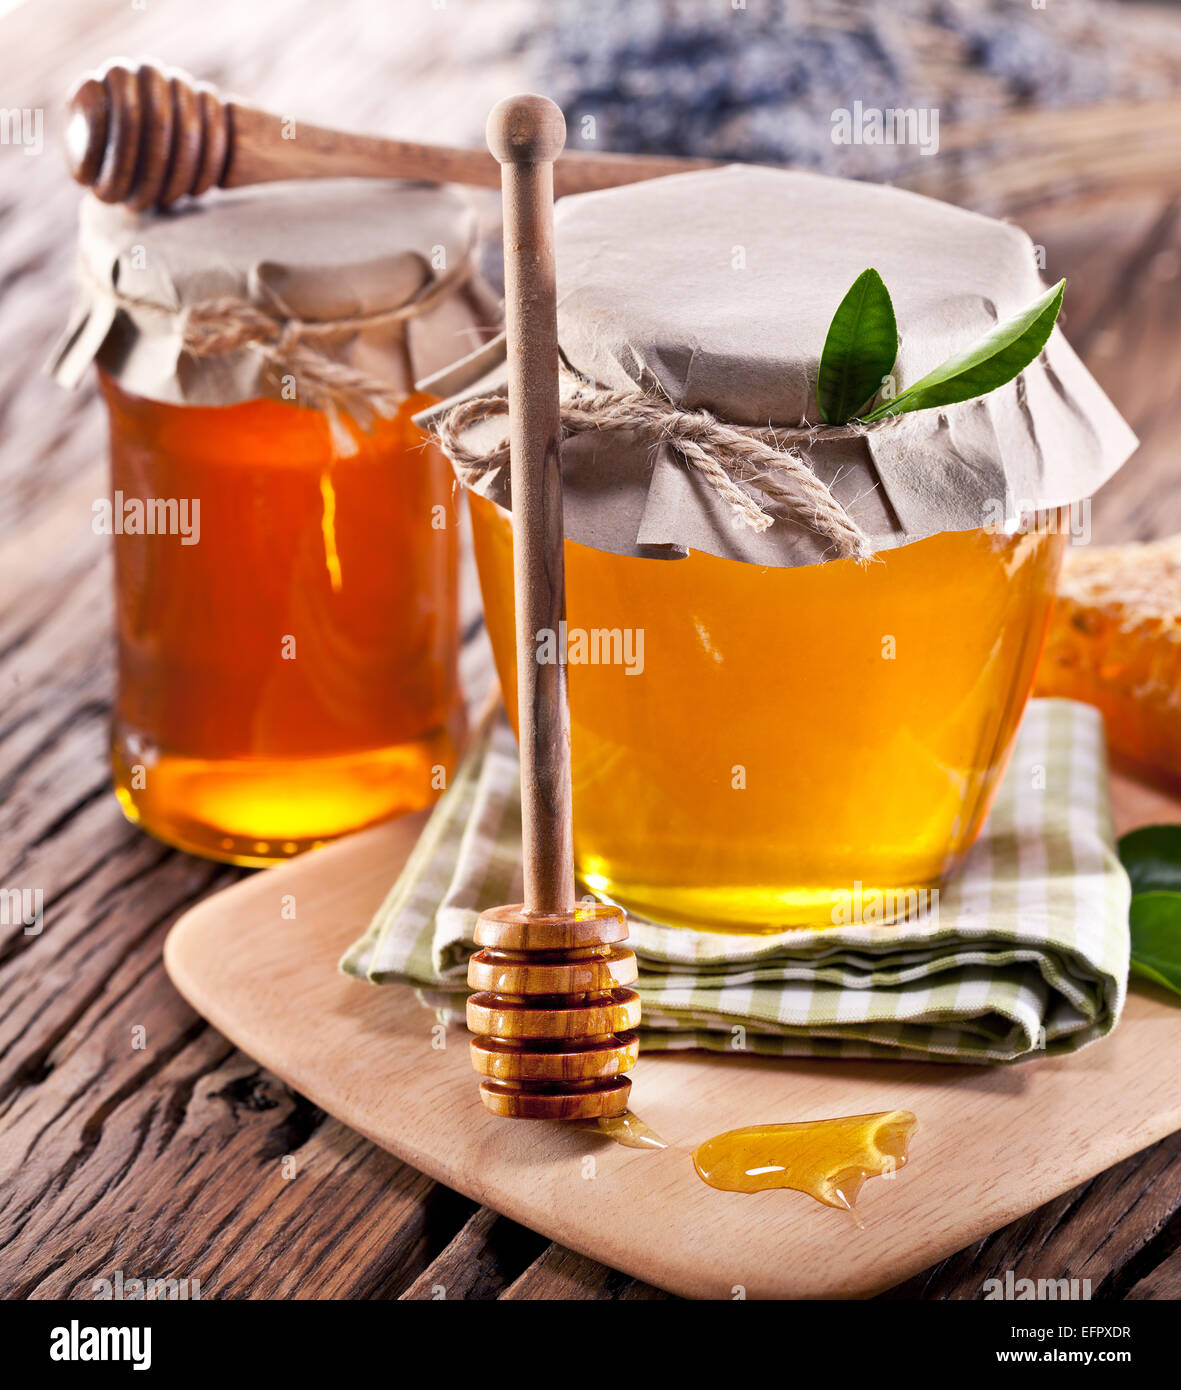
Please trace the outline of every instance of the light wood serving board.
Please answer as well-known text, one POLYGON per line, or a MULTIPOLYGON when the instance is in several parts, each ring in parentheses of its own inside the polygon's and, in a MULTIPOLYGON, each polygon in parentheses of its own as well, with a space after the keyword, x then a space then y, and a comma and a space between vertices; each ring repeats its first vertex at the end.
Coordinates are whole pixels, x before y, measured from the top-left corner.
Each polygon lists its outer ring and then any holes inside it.
MULTIPOLYGON (((363 929, 413 847, 426 813, 372 829, 233 886, 191 910, 175 924, 164 951, 168 972, 181 993, 228 1038, 322 1108, 431 1177, 579 1252, 678 1294, 700 1298, 862 1298, 895 1284, 1181 1126, 1181 1007, 1162 991, 1135 985, 1122 1022, 1110 1038, 1070 1057, 988 1068, 929 1063, 786 1060, 690 1053, 644 1055, 634 1076, 633 1109, 671 1145, 662 1152, 629 1150, 592 1134, 543 1122, 498 1120, 482 1110, 462 1028, 451 1028, 439 1050, 434 1016, 403 986, 373 987, 338 974, 337 959, 363 929), (753 1124, 897 1109, 913 1109, 919 1120, 909 1166, 892 1178, 869 1181, 858 1204, 864 1227, 792 1190, 746 1195, 708 1189, 696 1176, 689 1155, 695 1144, 723 1130, 753 1124), (295 900, 295 920, 282 915, 287 895, 295 900)), ((1119 828, 1181 818, 1178 802, 1117 776, 1114 789, 1119 828)))

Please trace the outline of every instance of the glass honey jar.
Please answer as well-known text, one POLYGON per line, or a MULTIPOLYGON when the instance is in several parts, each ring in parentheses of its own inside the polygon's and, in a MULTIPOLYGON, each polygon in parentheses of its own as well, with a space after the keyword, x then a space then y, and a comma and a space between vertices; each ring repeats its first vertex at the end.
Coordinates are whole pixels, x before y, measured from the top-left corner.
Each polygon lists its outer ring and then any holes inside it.
MULTIPOLYGON (((576 868, 589 890, 654 921, 731 930, 837 925, 833 912, 859 884, 861 901, 916 902, 957 866, 978 834, 1008 760, 1046 631, 1066 536, 1051 525, 1010 537, 981 530, 939 534, 893 550, 868 567, 849 559, 793 568, 760 567, 696 552, 676 564, 616 555, 566 542, 567 621, 578 633, 643 633, 622 661, 572 663, 568 671, 576 868)), ((487 622, 510 718, 516 714, 511 515, 473 494, 473 530, 487 622)))
POLYGON ((339 458, 324 415, 266 399, 220 408, 175 406, 129 395, 107 376, 101 378, 110 420, 113 495, 199 499, 199 542, 189 546, 173 535, 115 534, 115 565, 119 678, 112 745, 116 794, 127 816, 169 842, 199 853, 251 863, 286 857, 367 823, 430 804, 445 783, 462 735, 457 626, 458 546, 448 467, 410 422, 410 412, 428 402, 411 396, 395 416, 363 432, 349 421, 358 452, 339 458))
MULTIPOLYGON (((980 398, 868 428, 818 426, 817 363, 829 321, 845 290, 868 264, 879 267, 898 308, 900 388, 1041 293, 1032 245, 1016 228, 891 189, 779 171, 732 168, 562 200, 557 215, 559 338, 566 384, 563 471, 567 624, 556 645, 568 665, 576 869, 583 889, 655 922, 733 933, 880 925, 931 906, 976 839, 1008 763, 1036 673, 1070 529, 1065 507, 1114 470, 1132 448, 1131 434, 1057 333, 1020 379, 980 398), (677 439, 706 440, 713 421, 773 439, 779 455, 753 469, 742 456, 722 480, 677 439), (855 523, 869 555, 842 555, 821 512, 855 523)), ((497 371, 488 348, 432 386, 449 399, 423 419, 438 430, 469 493, 485 614, 511 719, 516 710, 511 497, 497 371)))
POLYGON ((62 358, 58 374, 96 360, 110 428, 111 496, 96 507, 96 528, 113 533, 118 674, 112 745, 115 792, 127 817, 170 844, 210 857, 254 866, 281 860, 372 822, 431 804, 445 787, 463 737, 464 711, 458 677, 458 514, 450 468, 410 418, 432 400, 414 391, 413 377, 467 348, 489 309, 468 268, 473 226, 465 204, 446 190, 350 184, 242 191, 175 216, 148 218, 89 204, 84 214, 82 257, 94 281, 106 265, 110 296, 87 286, 90 348, 62 358), (117 312, 99 335, 109 305, 117 312))

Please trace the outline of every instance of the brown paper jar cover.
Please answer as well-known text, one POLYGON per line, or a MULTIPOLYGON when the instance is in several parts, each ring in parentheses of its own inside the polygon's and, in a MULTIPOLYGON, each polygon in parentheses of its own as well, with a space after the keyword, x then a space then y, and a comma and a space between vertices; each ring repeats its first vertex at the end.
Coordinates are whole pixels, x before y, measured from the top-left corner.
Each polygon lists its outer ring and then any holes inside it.
MULTIPOLYGON (((173 404, 220 406, 261 398, 293 399, 282 366, 250 344, 196 356, 184 348, 185 311, 230 299, 243 301, 277 320, 308 325, 317 352, 386 386, 391 398, 410 395, 416 378, 429 375, 474 349, 498 318, 495 301, 473 270, 476 218, 464 196, 452 188, 355 179, 267 185, 211 195, 162 214, 140 214, 87 197, 81 202, 77 297, 71 320, 50 366, 58 382, 72 388, 94 361, 129 394, 173 404), (405 318, 382 317, 405 307, 405 318), (324 324, 341 325, 326 333, 316 330, 324 324)), ((365 411, 348 410, 363 423, 365 411)))
MULTIPOLYGON (((901 342, 895 373, 899 392, 1037 297, 1044 289, 1032 240, 1012 225, 891 187, 764 168, 733 166, 563 199, 556 209, 559 342, 572 373, 606 390, 645 390, 688 410, 704 408, 733 425, 796 426, 821 420, 815 396, 819 359, 832 315, 857 275, 871 265, 881 273, 893 297, 901 342)), ((1057 328, 1042 355, 1018 379, 980 399, 900 417, 854 437, 828 438, 823 427, 797 450, 880 551, 944 531, 969 530, 998 522, 1015 528, 1022 514, 1076 502, 1092 494, 1130 456, 1136 438, 1057 328)), ((611 553, 676 558, 694 550, 762 565, 797 566, 834 558, 831 543, 786 509, 771 506, 775 522, 762 533, 735 522, 730 507, 665 444, 620 432, 571 436, 562 447, 567 538, 611 553)), ((423 386, 447 402, 419 419, 429 423, 461 399, 504 392, 503 341, 497 339, 423 386)), ((502 506, 510 506, 507 469, 494 467, 469 486, 502 506)), ((463 442, 477 451, 490 449, 506 435, 503 418, 471 426, 463 442)))

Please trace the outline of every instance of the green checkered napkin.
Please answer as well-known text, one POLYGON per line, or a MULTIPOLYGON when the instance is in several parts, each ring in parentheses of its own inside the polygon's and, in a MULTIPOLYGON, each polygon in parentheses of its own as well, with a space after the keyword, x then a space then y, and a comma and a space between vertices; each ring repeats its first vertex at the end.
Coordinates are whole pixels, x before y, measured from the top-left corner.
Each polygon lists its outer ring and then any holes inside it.
MULTIPOLYGON (((1113 846, 1102 722, 1096 710, 1066 700, 1038 700, 1027 709, 1009 768, 984 831, 959 874, 941 887, 936 911, 895 924, 747 935, 675 928, 632 916, 630 942, 640 961, 638 988, 643 1004, 642 1046, 648 1049, 746 1050, 771 1055, 920 1058, 975 1062, 1008 1061, 1034 1053, 1072 1052, 1112 1031, 1124 1003, 1129 957, 1129 884, 1113 846)), ((485 723, 407 864, 364 935, 346 954, 341 969, 376 984, 409 980, 428 1006, 462 1012, 474 922, 483 908, 520 900, 520 807, 516 745, 502 713, 485 723)))

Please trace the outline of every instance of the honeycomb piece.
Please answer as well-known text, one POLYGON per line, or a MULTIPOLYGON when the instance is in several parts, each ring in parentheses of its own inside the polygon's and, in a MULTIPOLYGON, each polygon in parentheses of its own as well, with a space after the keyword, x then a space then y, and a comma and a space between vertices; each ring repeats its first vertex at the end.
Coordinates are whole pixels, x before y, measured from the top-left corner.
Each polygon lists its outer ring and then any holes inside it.
POLYGON ((1099 708, 1104 715, 1110 748, 1136 762, 1175 778, 1181 777, 1181 535, 1162 541, 1091 549, 1074 547, 1067 552, 1054 614, 1034 693, 1082 700, 1099 708))

